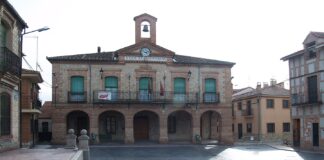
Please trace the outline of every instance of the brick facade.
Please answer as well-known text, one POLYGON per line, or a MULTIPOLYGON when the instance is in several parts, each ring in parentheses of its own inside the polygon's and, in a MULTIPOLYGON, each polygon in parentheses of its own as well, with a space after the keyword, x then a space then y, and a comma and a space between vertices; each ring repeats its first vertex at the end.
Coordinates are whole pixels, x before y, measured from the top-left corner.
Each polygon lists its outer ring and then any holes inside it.
MULTIPOLYGON (((20 125, 19 118, 20 120, 19 107, 19 100, 20 98, 19 89, 21 66, 21 49, 19 41, 22 30, 27 27, 26 24, 7 0, 2 0, 4 1, 0 1, 0 26, 6 29, 5 44, 0 44, 0 92, 1 96, 9 96, 10 119, 7 123, 10 127, 9 134, 0 132, 0 152, 3 151, 18 148, 20 143, 20 125)), ((6 106, 0 106, 1 108, 6 106)), ((3 39, 3 37, 0 38, 3 39)))
MULTIPOLYGON (((231 129, 232 122, 231 115, 231 96, 232 92, 231 75, 231 68, 234 63, 175 55, 175 53, 155 44, 155 25, 156 19, 149 15, 145 14, 135 17, 136 27, 143 18, 151 23, 151 39, 137 39, 135 44, 118 50, 114 52, 94 53, 82 58, 73 56, 51 57, 47 59, 52 63, 53 79, 53 99, 52 103, 46 103, 45 108, 51 108, 52 112, 50 116, 53 129, 52 143, 64 143, 68 125, 79 131, 80 127, 89 128, 89 134, 93 139, 93 143, 101 143, 113 141, 121 141, 125 143, 134 143, 143 139, 163 143, 178 141, 186 141, 197 143, 201 135, 203 140, 212 139, 217 140, 221 143, 232 144, 233 140, 231 129), (118 101, 112 102, 98 100, 98 92, 105 90, 105 79, 108 76, 118 77, 118 101), (71 76, 83 76, 84 93, 81 97, 87 100, 82 103, 69 103, 69 92, 71 88, 71 76), (204 82, 206 78, 212 78, 216 80, 216 86, 215 99, 209 103, 204 103, 204 82), (185 99, 179 103, 175 101, 174 78, 183 78, 185 82, 185 99), (140 97, 140 80, 143 76, 151 78, 148 101, 142 101, 140 97), (151 55, 144 57, 139 53, 142 47, 150 48, 151 55), (98 56, 98 58, 89 58, 92 56, 98 56), (78 124, 82 121, 84 125, 78 124)), ((136 29, 136 35, 140 35, 140 30, 136 29)))

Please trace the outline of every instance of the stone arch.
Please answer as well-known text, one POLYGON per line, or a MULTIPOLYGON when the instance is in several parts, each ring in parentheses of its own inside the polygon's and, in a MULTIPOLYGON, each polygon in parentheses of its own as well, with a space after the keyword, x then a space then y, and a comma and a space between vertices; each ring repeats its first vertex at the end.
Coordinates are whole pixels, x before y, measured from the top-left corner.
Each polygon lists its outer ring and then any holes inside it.
POLYGON ((200 117, 200 133, 202 140, 215 140, 220 141, 221 139, 222 123, 222 119, 220 113, 216 111, 210 110, 203 112, 200 117))
POLYGON ((156 113, 156 112, 148 110, 143 110, 135 113, 133 117, 134 136, 134 140, 137 141, 146 140, 153 141, 157 141, 159 140, 160 128, 160 123, 159 114, 156 113))
POLYGON ((177 110, 170 113, 167 118, 168 139, 170 141, 191 141, 192 135, 192 126, 193 119, 191 113, 190 113, 185 110, 177 110))
POLYGON ((98 117, 98 129, 99 141, 102 142, 121 142, 124 140, 125 134, 125 117, 123 113, 118 111, 112 110, 108 110, 100 113, 100 114, 98 117))
POLYGON ((90 133, 89 127, 90 125, 89 117, 87 113, 83 111, 79 110, 76 110, 69 112, 66 117, 66 133, 68 129, 74 129, 75 133, 75 134, 79 136, 82 129, 86 129, 88 134, 90 133))

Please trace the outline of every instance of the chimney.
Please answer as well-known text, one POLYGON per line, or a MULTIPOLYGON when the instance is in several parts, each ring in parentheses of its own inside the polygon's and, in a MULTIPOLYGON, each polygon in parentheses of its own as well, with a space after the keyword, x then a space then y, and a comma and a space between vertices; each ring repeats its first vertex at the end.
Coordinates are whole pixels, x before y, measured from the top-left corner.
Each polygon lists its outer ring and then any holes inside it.
POLYGON ((257 84, 256 89, 259 90, 261 89, 261 82, 257 82, 257 84))
POLYGON ((99 45, 97 48, 97 52, 100 53, 101 53, 101 47, 99 45))
POLYGON ((269 87, 269 84, 267 82, 263 82, 263 88, 268 87, 269 87))
POLYGON ((275 86, 277 83, 275 79, 270 79, 270 84, 271 86, 275 86))

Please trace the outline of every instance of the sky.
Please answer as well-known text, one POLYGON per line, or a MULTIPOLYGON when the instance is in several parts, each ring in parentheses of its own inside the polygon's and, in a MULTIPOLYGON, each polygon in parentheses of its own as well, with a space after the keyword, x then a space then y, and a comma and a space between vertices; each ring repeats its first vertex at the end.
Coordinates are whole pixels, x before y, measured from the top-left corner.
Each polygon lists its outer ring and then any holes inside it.
MULTIPOLYGON (((14 7, 29 27, 26 32, 48 26, 50 30, 28 34, 24 36, 23 50, 27 61, 35 71, 37 59, 42 71, 41 73, 45 82, 41 84, 40 98, 44 101, 51 100, 51 79, 52 73, 51 64, 47 61, 46 57, 87 53, 95 53, 99 45, 102 51, 114 51, 135 43, 135 23, 133 18, 143 13, 147 13, 157 18, 157 44, 175 52, 176 54, 227 61, 236 63, 232 69, 233 82, 233 88, 256 87, 257 82, 269 82, 273 78, 280 82, 288 82, 288 63, 279 59, 303 48, 302 43, 310 31, 324 32, 323 9, 324 1, 317 0, 210 0, 117 0, 8 0, 14 7)), ((30 69, 25 62, 23 67, 30 69)))

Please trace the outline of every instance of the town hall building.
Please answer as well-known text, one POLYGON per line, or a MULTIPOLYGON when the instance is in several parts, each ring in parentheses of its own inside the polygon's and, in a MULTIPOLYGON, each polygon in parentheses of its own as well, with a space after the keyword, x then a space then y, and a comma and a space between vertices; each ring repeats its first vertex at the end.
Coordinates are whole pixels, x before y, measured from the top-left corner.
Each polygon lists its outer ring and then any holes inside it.
POLYGON ((135 44, 110 52, 101 52, 99 46, 96 53, 59 56, 46 58, 52 63, 52 82, 53 86, 52 95, 52 101, 44 104, 40 118, 51 123, 46 125, 51 127, 52 137, 51 142, 56 144, 65 143, 65 139, 68 129, 74 129, 77 135, 81 129, 86 129, 93 143, 108 143, 112 142, 133 143, 144 141, 163 143, 181 142, 198 143, 202 141, 211 140, 226 144, 233 144, 231 101, 232 92, 231 71, 234 63, 223 61, 180 55, 156 44, 156 18, 148 14, 142 14, 134 18, 135 24, 135 44))

